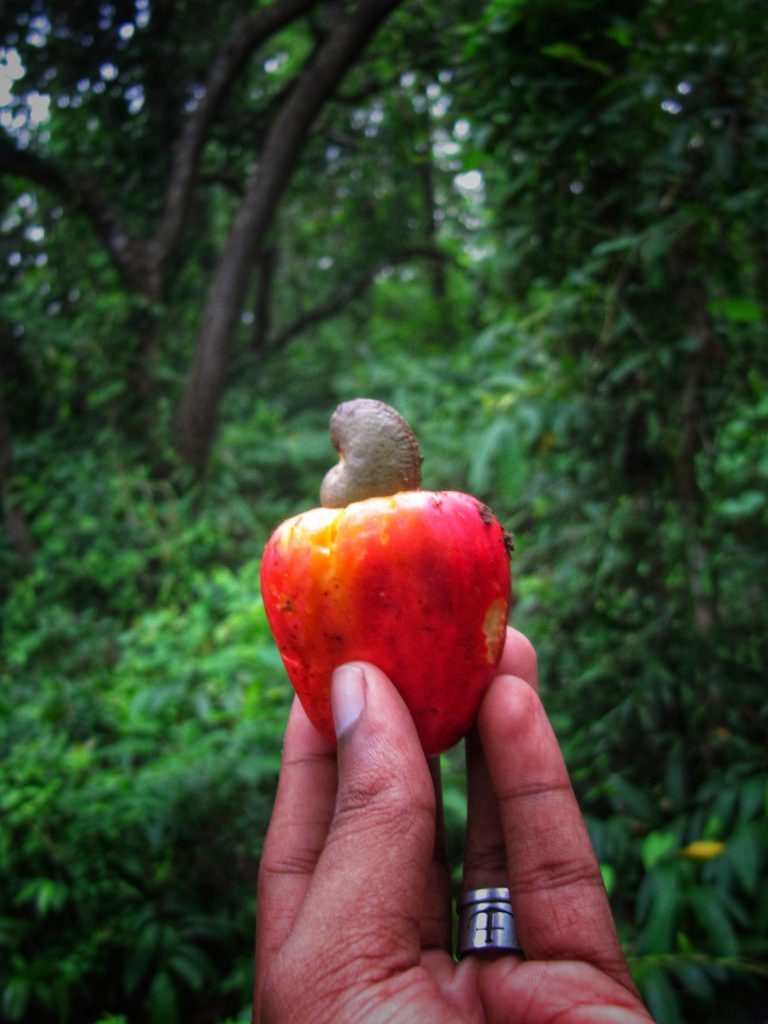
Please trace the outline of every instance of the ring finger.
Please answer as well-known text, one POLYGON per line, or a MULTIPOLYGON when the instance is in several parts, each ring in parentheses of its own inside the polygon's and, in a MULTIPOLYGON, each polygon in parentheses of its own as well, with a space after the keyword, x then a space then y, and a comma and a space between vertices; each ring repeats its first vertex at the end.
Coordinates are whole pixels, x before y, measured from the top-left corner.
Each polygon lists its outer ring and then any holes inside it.
MULTIPOLYGON (((473 729, 465 741, 468 791, 466 842, 464 862, 463 888, 465 892, 473 889, 508 885, 506 849, 498 805, 477 730, 473 729)), ((509 627, 498 673, 514 675, 525 680, 535 691, 538 687, 538 675, 535 651, 526 636, 509 627)))

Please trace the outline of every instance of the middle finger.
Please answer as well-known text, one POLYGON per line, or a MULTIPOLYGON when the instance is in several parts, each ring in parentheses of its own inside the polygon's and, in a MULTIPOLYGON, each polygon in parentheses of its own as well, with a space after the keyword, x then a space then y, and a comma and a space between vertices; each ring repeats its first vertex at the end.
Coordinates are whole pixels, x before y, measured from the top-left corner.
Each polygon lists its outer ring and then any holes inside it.
MULTIPOLYGON (((466 842, 464 864, 463 888, 465 892, 473 889, 508 885, 505 843, 498 805, 477 730, 473 729, 465 741, 468 791, 466 842)), ((538 675, 536 655, 531 643, 523 634, 508 627, 505 646, 499 666, 499 674, 513 674, 525 680, 534 690, 538 690, 538 675)))
POLYGON ((445 835, 440 758, 436 756, 429 759, 429 768, 436 797, 435 838, 432 858, 425 885, 420 928, 422 949, 438 949, 451 951, 451 921, 450 878, 445 835))

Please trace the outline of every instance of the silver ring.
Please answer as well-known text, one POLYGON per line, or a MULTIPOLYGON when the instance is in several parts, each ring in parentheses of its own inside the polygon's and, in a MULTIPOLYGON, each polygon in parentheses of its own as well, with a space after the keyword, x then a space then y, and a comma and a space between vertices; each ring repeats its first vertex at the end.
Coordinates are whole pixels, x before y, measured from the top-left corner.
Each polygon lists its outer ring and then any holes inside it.
POLYGON ((457 949, 457 955, 460 959, 469 954, 522 952, 517 936, 509 890, 505 888, 482 888, 467 892, 458 901, 459 923, 457 949))

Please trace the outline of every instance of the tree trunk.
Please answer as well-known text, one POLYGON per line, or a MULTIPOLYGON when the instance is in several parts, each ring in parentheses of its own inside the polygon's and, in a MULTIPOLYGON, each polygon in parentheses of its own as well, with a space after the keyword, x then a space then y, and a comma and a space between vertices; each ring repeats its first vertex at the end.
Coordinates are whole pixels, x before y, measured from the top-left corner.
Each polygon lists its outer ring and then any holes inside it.
MULTIPOLYGON (((419 156, 417 167, 424 207, 426 246, 433 250, 438 251, 438 234, 437 203, 435 190, 433 145, 431 116, 429 106, 425 104, 424 110, 421 116, 422 120, 421 129, 425 137, 416 150, 419 156)), ((444 261, 438 260, 432 263, 433 294, 438 301, 444 300, 447 292, 446 275, 446 266, 444 261)))
POLYGON ((703 634, 709 633, 717 618, 717 607, 711 595, 711 566, 704 538, 704 525, 706 502, 699 483, 696 462, 704 442, 705 418, 702 406, 702 395, 708 369, 713 365, 713 356, 716 346, 705 295, 697 285, 683 282, 680 288, 681 302, 688 325, 690 336, 697 339, 699 345, 691 354, 682 390, 680 436, 676 465, 678 499, 686 532, 686 548, 689 584, 693 617, 696 625, 703 634))
POLYGON ((258 275, 254 308, 254 325, 252 349, 257 353, 263 352, 268 345, 272 321, 272 296, 273 284, 278 261, 278 251, 276 245, 270 245, 263 251, 258 266, 258 275))
POLYGON ((141 417, 147 430, 152 425, 156 390, 156 364, 161 350, 155 307, 163 302, 167 293, 171 266, 181 248, 199 172, 201 154, 232 85, 242 73, 257 46, 306 14, 321 0, 276 0, 235 22, 210 64, 198 104, 182 119, 180 135, 175 142, 162 210, 153 234, 145 238, 132 233, 122 208, 104 191, 97 177, 73 174, 54 158, 39 156, 0 130, 0 172, 32 180, 63 198, 87 217, 131 294, 145 302, 147 311, 136 317, 138 365, 134 369, 131 382, 137 397, 146 407, 141 417))
POLYGON ((34 557, 34 545, 30 531, 22 510, 14 500, 12 480, 15 468, 10 433, 10 427, 4 397, 0 389, 0 502, 5 526, 10 545, 17 557, 20 573, 25 574, 32 570, 34 557))
POLYGON ((194 358, 177 416, 176 449, 181 460, 199 473, 204 469, 217 423, 219 403, 225 387, 237 324, 241 315, 255 255, 275 214, 279 200, 288 183, 314 119, 375 31, 401 0, 360 0, 358 5, 338 19, 277 114, 266 136, 257 172, 248 184, 243 202, 233 224, 216 270, 203 315, 194 358))

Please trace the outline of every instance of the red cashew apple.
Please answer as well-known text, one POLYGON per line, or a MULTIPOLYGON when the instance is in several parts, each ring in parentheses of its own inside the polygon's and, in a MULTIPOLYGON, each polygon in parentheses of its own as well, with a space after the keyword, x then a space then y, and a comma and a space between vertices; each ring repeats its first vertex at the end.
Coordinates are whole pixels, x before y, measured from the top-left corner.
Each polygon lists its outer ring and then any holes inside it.
POLYGON ((379 401, 359 399, 339 405, 331 421, 331 438, 340 455, 340 463, 327 474, 321 490, 322 505, 282 522, 266 545, 261 570, 262 594, 269 621, 289 677, 309 718, 328 742, 336 743, 329 697, 332 671, 343 662, 362 660, 375 664, 392 679, 410 710, 426 755, 438 754, 454 744, 472 727, 482 695, 495 674, 503 646, 510 599, 510 539, 488 507, 465 493, 419 491, 421 458, 415 437, 399 414, 379 401))

